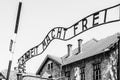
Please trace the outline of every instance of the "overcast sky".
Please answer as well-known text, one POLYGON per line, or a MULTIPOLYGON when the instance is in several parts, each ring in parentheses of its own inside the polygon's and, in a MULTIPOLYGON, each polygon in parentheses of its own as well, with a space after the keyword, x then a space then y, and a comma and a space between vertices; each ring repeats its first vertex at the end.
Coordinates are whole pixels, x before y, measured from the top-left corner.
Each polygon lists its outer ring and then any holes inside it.
MULTIPOLYGON (((42 41, 47 34, 52 28, 57 27, 69 27, 78 21, 87 16, 97 11, 116 5, 120 3, 120 0, 23 0, 22 2, 23 4, 21 12, 20 23, 18 32, 16 42, 14 57, 12 67, 13 70, 13 67, 17 66, 17 61, 26 51, 42 42, 42 41)), ((77 48, 77 40, 81 38, 82 40, 83 38, 83 43, 92 39, 93 38, 100 39, 114 34, 118 32, 120 32, 120 22, 114 22, 116 23, 112 23, 100 26, 92 29, 88 31, 83 33, 76 37, 68 41, 54 40, 53 40, 49 46, 43 54, 31 59, 26 63, 27 65, 27 71, 33 73, 35 73, 38 68, 43 60, 47 54, 49 54, 60 57, 66 54, 67 54, 67 47, 66 45, 70 43, 73 44, 73 49, 76 48, 77 48)), ((14 33, 15 23, 16 19, 17 11, 19 0, 0 0, 0 47, 0 71, 8 68, 8 64, 10 56, 9 48, 10 40, 13 37, 14 33)))

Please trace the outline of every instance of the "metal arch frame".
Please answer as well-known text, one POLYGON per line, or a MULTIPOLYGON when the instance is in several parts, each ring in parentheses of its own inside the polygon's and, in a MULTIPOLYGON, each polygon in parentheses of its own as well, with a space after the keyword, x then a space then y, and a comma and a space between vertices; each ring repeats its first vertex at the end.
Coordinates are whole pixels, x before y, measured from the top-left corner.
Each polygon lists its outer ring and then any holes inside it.
POLYGON ((69 40, 84 32, 91 29, 99 26, 102 25, 114 22, 116 22, 120 21, 120 4, 114 6, 101 10, 89 15, 86 17, 85 17, 77 22, 71 26, 67 28, 61 27, 56 27, 49 31, 47 35, 41 43, 34 47, 30 49, 22 56, 18 59, 18 63, 20 64, 18 64, 19 66, 23 65, 30 59, 43 53, 46 49, 52 40, 57 39, 65 41, 69 40), (62 40, 62 38, 55 37, 50 40, 49 41, 49 42, 43 50, 39 53, 37 52, 33 55, 30 54, 35 53, 33 51, 38 49, 39 46, 44 44, 43 43, 43 42, 53 30, 61 28, 61 29, 66 30, 67 30, 73 27, 75 29, 78 24, 85 19, 87 19, 87 18, 92 16, 93 17, 96 19, 98 17, 95 17, 96 14, 101 12, 104 11, 105 12, 104 21, 103 23, 97 24, 94 25, 88 28, 84 27, 86 26, 82 27, 87 29, 84 30, 84 29, 78 33, 74 35, 71 37, 65 39, 65 36, 62 40), (114 20, 108 21, 106 23, 106 18, 107 10, 115 8, 115 7, 119 7, 119 18, 114 20), (28 55, 26 59, 26 57, 27 53, 28 55))

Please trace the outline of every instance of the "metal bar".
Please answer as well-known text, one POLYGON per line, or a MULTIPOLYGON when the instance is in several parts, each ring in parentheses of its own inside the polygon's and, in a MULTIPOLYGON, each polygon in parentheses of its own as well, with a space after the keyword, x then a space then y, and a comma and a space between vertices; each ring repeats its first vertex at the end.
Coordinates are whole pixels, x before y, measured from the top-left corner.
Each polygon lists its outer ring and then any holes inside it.
POLYGON ((10 60, 9 63, 8 67, 7 76, 6 80, 9 80, 10 70, 11 70, 12 60, 10 60))
POLYGON ((19 22, 21 9, 22 5, 22 2, 19 2, 18 10, 16 22, 14 34, 15 32, 17 34, 19 22))
MULTIPOLYGON (((16 33, 17 34, 17 31, 18 31, 19 19, 20 18, 20 12, 21 12, 22 2, 19 2, 19 6, 18 6, 17 19, 16 19, 15 30, 14 33, 16 33)), ((8 71, 7 71, 7 77, 6 80, 9 80, 10 72, 11 71, 11 66, 12 66, 12 59, 13 59, 13 55, 14 55, 14 50, 13 53, 11 52, 11 54, 12 56, 10 56, 12 58, 9 60, 8 71)), ((16 37, 16 36, 15 36, 16 37)), ((16 40, 16 39, 15 39, 16 40)), ((16 41, 15 41, 16 42, 16 41)))

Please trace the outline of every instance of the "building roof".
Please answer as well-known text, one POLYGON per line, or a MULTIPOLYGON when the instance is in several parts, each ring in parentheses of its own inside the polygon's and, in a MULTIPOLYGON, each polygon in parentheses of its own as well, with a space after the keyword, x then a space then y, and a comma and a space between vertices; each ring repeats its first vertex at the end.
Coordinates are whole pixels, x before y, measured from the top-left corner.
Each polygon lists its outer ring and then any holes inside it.
MULTIPOLYGON (((90 48, 92 44, 98 43, 96 42, 98 41, 94 38, 81 45, 82 47, 82 51, 86 51, 86 49, 90 48)), ((78 48, 77 48, 73 50, 72 53, 73 54, 74 54, 78 52, 78 48)), ((68 57, 68 54, 64 55, 62 58, 64 62, 64 58, 68 57)))
POLYGON ((42 69, 48 60, 48 59, 52 60, 61 65, 62 64, 62 60, 59 58, 55 56, 49 55, 47 55, 43 61, 41 65, 37 71, 36 74, 38 74, 42 69))
MULTIPOLYGON (((85 58, 93 56, 99 54, 103 52, 105 52, 106 49, 110 47, 119 40, 118 39, 117 37, 120 36, 120 34, 118 33, 117 33, 113 35, 105 38, 98 41, 94 39, 93 39, 82 45, 82 52, 77 54, 77 55, 72 55, 72 56, 67 58, 63 57, 62 60, 63 58, 63 65, 66 65, 74 62, 80 60, 85 59, 85 58)), ((73 53, 74 54, 78 51, 78 48, 77 48, 71 52, 73 53)))
POLYGON ((47 55, 47 58, 49 58, 57 62, 57 63, 62 64, 62 62, 61 58, 51 55, 47 55))

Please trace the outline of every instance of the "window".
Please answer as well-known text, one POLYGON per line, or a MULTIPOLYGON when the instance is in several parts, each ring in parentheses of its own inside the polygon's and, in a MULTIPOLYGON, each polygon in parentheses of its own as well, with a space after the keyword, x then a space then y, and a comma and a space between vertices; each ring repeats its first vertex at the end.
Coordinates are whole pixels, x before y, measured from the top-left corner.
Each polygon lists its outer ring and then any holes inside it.
POLYGON ((100 63, 96 63, 98 64, 93 64, 93 80, 101 80, 101 72, 100 67, 100 63))
POLYGON ((48 64, 48 70, 50 70, 50 64, 48 64))
POLYGON ((65 80, 70 80, 70 71, 66 71, 65 74, 65 80))
POLYGON ((66 77, 70 77, 70 71, 66 71, 65 74, 66 77))
POLYGON ((51 63, 51 71, 53 68, 53 63, 51 63))
POLYGON ((81 80, 85 80, 85 67, 82 67, 81 70, 81 74, 80 72, 81 78, 81 80))
POLYGON ((48 70, 53 70, 53 63, 49 63, 48 66, 48 70))

